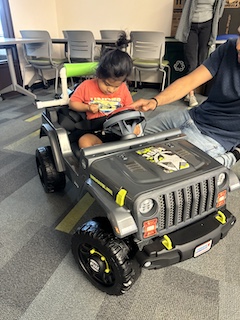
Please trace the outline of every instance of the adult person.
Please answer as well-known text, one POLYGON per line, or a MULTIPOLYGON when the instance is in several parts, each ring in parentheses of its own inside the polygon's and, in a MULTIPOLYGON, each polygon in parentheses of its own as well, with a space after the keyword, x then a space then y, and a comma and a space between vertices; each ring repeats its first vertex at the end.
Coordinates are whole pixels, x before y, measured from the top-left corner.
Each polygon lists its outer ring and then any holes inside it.
MULTIPOLYGON (((80 148, 84 148, 110 141, 118 140, 120 137, 112 133, 107 133, 103 134, 102 129, 107 113, 109 113, 120 107, 129 106, 133 101, 131 94, 127 86, 126 81, 129 75, 131 74, 133 66, 132 60, 128 53, 121 50, 123 45, 127 43, 126 34, 123 32, 120 36, 116 44, 117 48, 106 50, 101 57, 96 72, 96 78, 83 81, 77 88, 70 98, 69 105, 70 109, 80 112, 86 112, 86 116, 88 120, 95 121, 94 130, 79 137, 78 144, 80 148), (96 123, 99 125, 96 131, 96 123)), ((140 129, 138 126, 135 130, 136 135, 140 129)))
POLYGON ((180 128, 186 135, 186 139, 229 168, 240 158, 239 149, 235 147, 240 144, 240 26, 238 29, 239 36, 235 39, 231 39, 219 46, 211 54, 200 66, 189 74, 183 77, 178 79, 151 100, 141 99, 131 105, 137 110, 145 111, 154 110, 158 106, 165 105, 180 99, 185 96, 188 92, 214 78, 212 86, 207 99, 202 104, 195 108, 189 110, 185 109, 168 111, 159 114, 147 121, 143 134, 149 134, 173 128, 180 128))
MULTIPOLYGON (((186 66, 187 73, 191 72, 199 66, 207 58, 210 47, 215 44, 217 35, 219 19, 220 19, 223 13, 226 0, 186 0, 184 4, 183 10, 175 37, 178 40, 184 43, 183 47, 186 66)), ((192 89, 186 96, 184 100, 189 103, 189 107, 193 107, 199 105, 192 89)))

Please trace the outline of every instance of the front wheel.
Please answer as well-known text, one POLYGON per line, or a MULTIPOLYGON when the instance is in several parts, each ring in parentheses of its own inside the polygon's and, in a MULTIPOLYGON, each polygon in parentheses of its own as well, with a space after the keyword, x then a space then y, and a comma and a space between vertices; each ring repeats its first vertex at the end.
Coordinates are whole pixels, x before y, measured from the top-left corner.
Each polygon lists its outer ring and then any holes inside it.
POLYGON ((54 192, 63 190, 65 188, 66 182, 65 174, 62 172, 58 172, 56 169, 51 149, 50 145, 46 147, 41 147, 36 150, 36 162, 39 176, 44 189, 46 193, 54 192))
POLYGON ((104 222, 104 227, 97 221, 92 220, 86 223, 76 231, 72 239, 72 250, 74 257, 80 268, 93 285, 102 291, 112 295, 120 295, 129 290, 140 274, 140 267, 134 258, 130 258, 131 252, 131 248, 122 240, 115 237, 113 233, 106 229, 104 222))

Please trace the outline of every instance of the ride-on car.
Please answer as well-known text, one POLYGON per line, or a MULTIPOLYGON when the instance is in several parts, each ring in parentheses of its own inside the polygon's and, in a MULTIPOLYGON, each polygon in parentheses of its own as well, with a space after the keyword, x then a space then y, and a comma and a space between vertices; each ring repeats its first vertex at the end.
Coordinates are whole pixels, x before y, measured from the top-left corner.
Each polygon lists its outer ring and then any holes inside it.
POLYGON ((105 131, 110 131, 122 137, 119 141, 111 142, 79 150, 73 138, 77 130, 85 130, 86 121, 81 115, 69 110, 66 106, 46 108, 42 114, 40 137, 45 136, 49 137, 49 146, 41 147, 36 150, 36 161, 40 179, 46 192, 53 192, 63 190, 66 182, 66 176, 79 190, 80 198, 87 192, 96 200, 102 210, 100 215, 97 211, 95 216, 77 229, 72 236, 72 251, 75 259, 81 270, 94 286, 108 294, 119 295, 129 290, 140 274, 142 268, 153 269, 165 267, 207 252, 225 236, 237 220, 226 208, 226 200, 229 192, 239 187, 238 179, 234 173, 188 142, 178 129, 171 130, 147 136, 136 137, 133 133, 134 126, 144 120, 144 114, 134 110, 116 111, 106 117, 103 127, 105 131))

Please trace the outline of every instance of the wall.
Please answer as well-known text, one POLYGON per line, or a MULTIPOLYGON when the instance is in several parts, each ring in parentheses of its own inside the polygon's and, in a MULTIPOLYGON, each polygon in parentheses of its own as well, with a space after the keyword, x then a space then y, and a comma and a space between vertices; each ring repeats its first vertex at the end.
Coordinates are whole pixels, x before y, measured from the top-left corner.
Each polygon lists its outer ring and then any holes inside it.
MULTIPOLYGON (((91 0, 43 0, 39 1, 31 0, 9 0, 15 34, 16 37, 20 37, 19 29, 39 29, 48 30, 52 37, 62 37, 62 30, 67 29, 74 29, 91 30, 94 34, 95 38, 100 38, 99 29, 122 29, 128 32, 132 30, 150 30, 163 31, 166 36, 170 36, 172 19, 173 4, 173 0, 124 0, 117 2, 110 0, 95 1, 91 0)), ((64 55, 63 46, 58 45, 54 45, 54 50, 56 55, 60 56, 64 55)), ((147 73, 145 78, 143 74, 143 81, 158 82, 158 77, 150 78, 147 73)), ((22 52, 20 49, 20 62, 23 66, 24 60, 22 52)), ((53 77, 54 73, 48 74, 47 78, 53 77)))
MULTIPOLYGON (((33 0, 9 0, 9 2, 12 18, 15 36, 16 38, 21 37, 19 30, 30 29, 48 30, 52 37, 59 37, 56 6, 56 1, 60 0, 43 0, 39 1, 33 0)), ((21 45, 18 47, 20 64, 22 71, 23 69, 23 65, 27 63, 24 58, 21 45)), ((28 67, 26 72, 27 76, 27 83, 31 78, 33 74, 33 70, 28 67)), ((49 79, 54 78, 54 71, 47 71, 43 73, 46 74, 46 78, 49 79)), ((57 56, 62 55, 62 52, 59 53, 60 48, 54 46, 55 51, 57 56)))
POLYGON ((100 36, 99 29, 123 29, 127 31, 136 30, 153 30, 165 32, 166 36, 170 35, 172 16, 173 0, 125 0, 119 1, 117 5, 114 5, 114 0, 92 1, 78 0, 80 1, 69 0, 71 1, 63 1, 60 5, 60 1, 56 2, 59 30, 68 29, 91 29, 96 38, 100 36))

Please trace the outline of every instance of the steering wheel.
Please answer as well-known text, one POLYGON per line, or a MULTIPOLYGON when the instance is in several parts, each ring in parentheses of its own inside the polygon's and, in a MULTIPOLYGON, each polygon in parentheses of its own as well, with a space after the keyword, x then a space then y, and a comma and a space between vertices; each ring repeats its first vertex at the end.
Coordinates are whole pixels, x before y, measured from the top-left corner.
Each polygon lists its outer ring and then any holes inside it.
POLYGON ((127 139, 135 138, 136 136, 134 133, 134 129, 136 125, 144 121, 145 117, 143 113, 134 109, 130 107, 120 107, 109 114, 106 119, 103 125, 103 129, 104 131, 109 133, 110 132, 122 137, 122 139, 126 140, 127 139))

